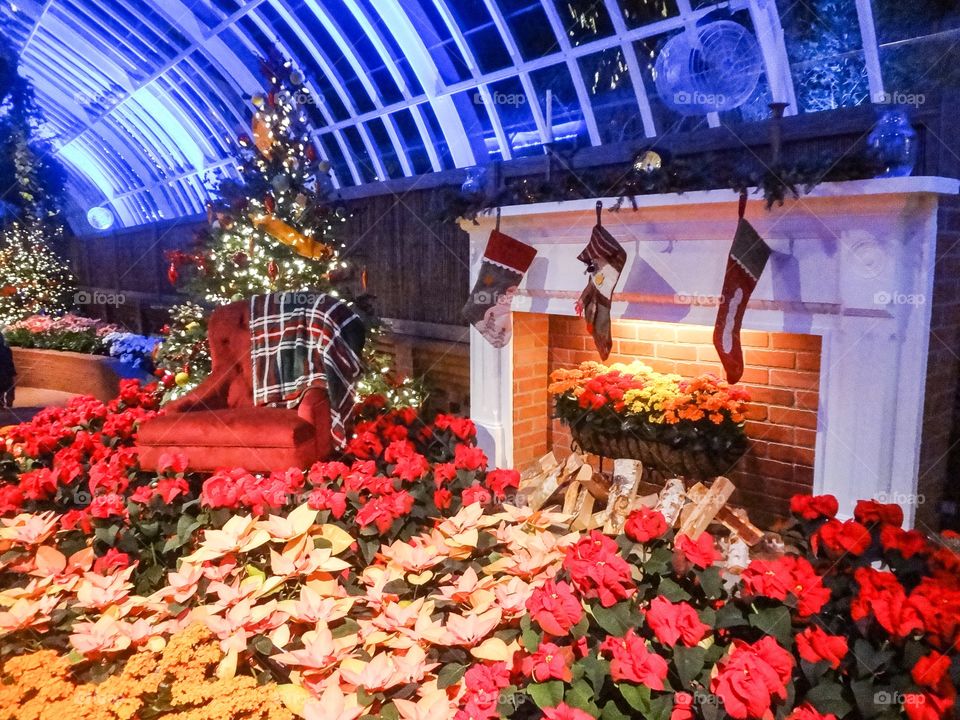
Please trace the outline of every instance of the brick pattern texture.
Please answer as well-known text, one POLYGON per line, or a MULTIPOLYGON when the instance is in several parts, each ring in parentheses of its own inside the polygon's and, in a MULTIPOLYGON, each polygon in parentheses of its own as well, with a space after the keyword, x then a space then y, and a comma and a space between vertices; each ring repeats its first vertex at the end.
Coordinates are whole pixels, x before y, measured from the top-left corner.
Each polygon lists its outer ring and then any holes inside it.
MULTIPOLYGON (((770 527, 787 515, 789 499, 793 494, 812 490, 821 350, 820 336, 746 331, 742 335, 746 368, 741 383, 752 395, 746 427, 752 445, 730 476, 738 488, 733 502, 746 507, 754 521, 770 527)), ((581 318, 520 313, 514 314, 514 466, 523 468, 551 449, 559 456, 570 453, 571 435, 559 421, 551 419, 552 409, 546 389, 549 373, 558 368, 567 368, 598 357, 581 318)), ((642 321, 616 321, 613 329, 614 345, 608 362, 629 362, 638 359, 660 372, 673 372, 687 377, 706 372, 724 376, 712 342, 712 328, 642 321)))
MULTIPOLYGON (((938 215, 938 233, 931 314, 931 325, 921 446, 919 464, 916 527, 926 530, 937 530, 942 525, 938 510, 941 500, 950 500, 955 507, 960 507, 960 489, 955 482, 950 482, 960 471, 960 428, 957 423, 960 413, 960 387, 957 382, 960 371, 960 261, 960 198, 953 196, 941 196, 938 215)), ((960 529, 960 513, 945 512, 942 523, 953 529, 960 529)))

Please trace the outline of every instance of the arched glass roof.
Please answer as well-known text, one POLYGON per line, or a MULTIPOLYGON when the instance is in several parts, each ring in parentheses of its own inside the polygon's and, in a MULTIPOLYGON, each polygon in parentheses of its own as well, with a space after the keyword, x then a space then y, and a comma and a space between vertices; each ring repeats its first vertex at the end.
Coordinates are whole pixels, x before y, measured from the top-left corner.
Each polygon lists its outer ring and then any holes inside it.
POLYGON ((239 135, 247 132, 253 109, 248 99, 260 89, 258 58, 276 45, 302 71, 317 102, 310 109, 318 150, 331 164, 335 185, 347 186, 535 154, 551 139, 595 146, 640 137, 653 137, 692 121, 675 114, 655 93, 652 66, 665 39, 720 9, 755 33, 764 57, 763 74, 752 98, 736 110, 693 119, 711 125, 765 118, 770 100, 789 102, 788 115, 865 103, 891 92, 920 93, 942 72, 933 65, 956 45, 959 13, 953 0, 731 0, 717 3, 706 0, 12 0, 0 0, 0 26, 22 52, 22 70, 34 83, 57 151, 70 172, 72 193, 88 205, 108 203, 124 226, 201 213, 212 185, 233 171, 231 156, 239 135))

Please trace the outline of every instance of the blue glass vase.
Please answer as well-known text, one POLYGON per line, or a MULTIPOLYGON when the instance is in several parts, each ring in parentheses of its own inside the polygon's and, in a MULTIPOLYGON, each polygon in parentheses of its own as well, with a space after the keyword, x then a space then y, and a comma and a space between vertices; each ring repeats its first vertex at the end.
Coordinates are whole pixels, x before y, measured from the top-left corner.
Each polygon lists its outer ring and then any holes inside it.
POLYGON ((881 116, 868 138, 867 143, 872 157, 878 162, 880 169, 877 177, 898 177, 909 176, 915 167, 917 158, 917 135, 910 123, 906 112, 902 110, 889 110, 881 116))

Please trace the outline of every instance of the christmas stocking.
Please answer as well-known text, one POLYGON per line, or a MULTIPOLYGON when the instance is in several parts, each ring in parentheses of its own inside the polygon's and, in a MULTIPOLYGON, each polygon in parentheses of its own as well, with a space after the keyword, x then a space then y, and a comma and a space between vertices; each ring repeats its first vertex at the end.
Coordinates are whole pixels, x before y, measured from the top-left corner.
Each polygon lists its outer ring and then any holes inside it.
POLYGON ((494 347, 501 348, 507 344, 512 334, 511 302, 518 286, 537 253, 534 248, 506 235, 496 229, 491 232, 485 252, 477 281, 462 313, 494 347))
POLYGON ((743 213, 745 202, 741 200, 740 218, 726 268, 721 299, 713 337, 714 344, 725 370, 728 382, 737 383, 741 377, 744 369, 743 356, 740 340, 740 331, 747 304, 771 253, 771 249, 744 218, 743 213))
POLYGON ((626 251, 600 223, 598 209, 598 223, 593 229, 590 241, 584 250, 578 255, 578 260, 587 264, 587 272, 590 276, 588 283, 576 304, 576 311, 586 319, 588 331, 592 334, 596 348, 604 361, 609 355, 612 345, 610 311, 612 295, 626 261, 626 251))

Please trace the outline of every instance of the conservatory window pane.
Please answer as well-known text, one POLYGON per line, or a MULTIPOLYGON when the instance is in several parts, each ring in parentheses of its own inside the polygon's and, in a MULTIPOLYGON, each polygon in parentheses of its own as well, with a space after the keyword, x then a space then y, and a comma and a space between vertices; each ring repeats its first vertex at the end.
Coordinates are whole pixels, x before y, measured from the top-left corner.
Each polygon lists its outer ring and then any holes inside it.
MULTIPOLYGON (((769 119, 770 115, 769 105, 772 101, 769 84, 765 69, 761 69, 756 87, 748 99, 737 108, 720 113, 720 118, 723 123, 730 124, 745 122, 755 122, 769 119)), ((733 14, 730 19, 740 24, 756 36, 750 12, 746 9, 733 14)))
POLYGON ((677 16, 679 12, 676 0, 618 0, 618 4, 623 15, 624 20, 627 26, 632 29, 644 26, 654 22, 677 16))
POLYGON ((599 132, 603 142, 619 142, 626 138, 643 136, 643 125, 639 113, 639 108, 630 77, 626 60, 620 48, 611 48, 602 52, 593 54, 580 59, 579 64, 597 122, 599 132))
POLYGON ((603 3, 595 0, 553 0, 557 8, 561 22, 566 30, 572 45, 577 46, 600 38, 612 36, 614 32, 612 21, 606 11, 603 3))
POLYGON ((559 51, 559 45, 540 2, 536 0, 498 0, 498 4, 524 60, 534 60, 559 51))
POLYGON ((855 3, 832 0, 820 0, 810 5, 799 3, 781 6, 781 19, 799 110, 806 113, 858 105, 869 101, 869 88, 855 3))
POLYGON ((462 54, 453 39, 441 15, 432 0, 420 0, 404 5, 404 9, 419 32, 445 83, 451 84, 471 77, 471 72, 462 54))
POLYGON ((447 0, 448 5, 453 13, 468 45, 476 60, 481 71, 488 72, 504 68, 512 64, 511 59, 501 36, 483 2, 476 0, 447 0))
MULTIPOLYGON (((481 139, 491 160, 502 159, 502 154, 500 145, 495 135, 492 123, 479 91, 474 89, 469 91, 465 91, 456 95, 457 104, 461 109, 462 120, 468 137, 481 139), (464 112, 463 108, 470 109, 464 112)), ((477 158, 478 163, 482 162, 482 158, 477 158)))
POLYGON ((582 109, 568 69, 564 62, 531 72, 531 77, 544 118, 547 114, 546 98, 548 89, 552 94, 552 120, 554 141, 578 144, 583 142, 587 136, 582 109))
POLYGON ((390 117, 394 123, 401 138, 415 174, 421 174, 432 171, 432 165, 428 154, 425 148, 422 136, 419 131, 410 109, 405 109, 394 113, 390 117))
POLYGON ((372 6, 369 0, 359 0, 359 6, 366 11, 366 16, 388 48, 391 58, 400 71, 411 94, 418 95, 422 93, 422 87, 418 78, 409 63, 390 29, 382 17, 372 6))
POLYGON ((355 163, 360 173, 362 182, 374 182, 377 178, 377 174, 375 168, 357 127, 353 126, 344 129, 342 132, 352 153, 355 163))
POLYGON ((519 155, 542 154, 542 144, 529 103, 519 78, 511 77, 489 85, 495 111, 498 115, 505 134, 515 156, 519 155))
POLYGON ((393 144, 382 119, 376 118, 366 123, 367 129, 375 144, 385 170, 389 178, 397 178, 405 176, 393 144))
POLYGON ((319 136, 319 141, 335 175, 337 180, 342 187, 350 186, 354 184, 353 177, 342 151, 339 143, 333 133, 326 133, 319 136))
POLYGON ((433 140, 433 144, 439 157, 440 162, 443 169, 453 169, 455 166, 449 149, 448 144, 432 106, 427 102, 419 106, 433 140))

